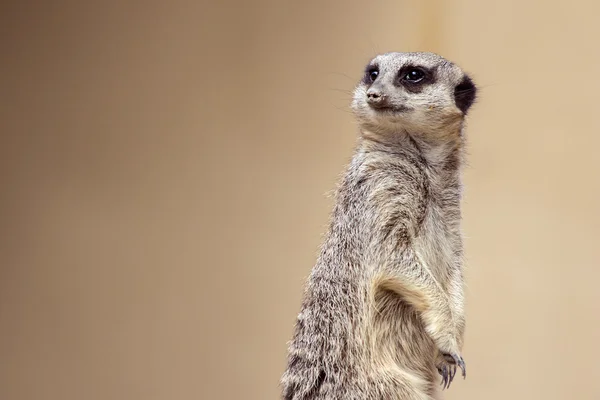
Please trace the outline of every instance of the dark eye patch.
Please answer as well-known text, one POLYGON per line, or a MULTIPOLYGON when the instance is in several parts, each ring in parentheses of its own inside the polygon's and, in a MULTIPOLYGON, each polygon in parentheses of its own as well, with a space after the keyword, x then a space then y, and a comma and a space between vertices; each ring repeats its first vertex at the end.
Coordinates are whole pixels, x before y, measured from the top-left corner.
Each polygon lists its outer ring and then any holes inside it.
POLYGON ((416 68, 413 68, 408 71, 402 78, 404 80, 413 83, 417 83, 421 81, 425 77, 425 73, 421 70, 416 68))
POLYGON ((424 86, 435 83, 436 80, 435 71, 431 69, 415 65, 405 65, 399 70, 396 81, 396 86, 401 86, 413 93, 417 93, 421 92, 424 86))
POLYGON ((380 71, 379 72, 379 67, 376 65, 371 64, 366 67, 364 75, 362 81, 364 84, 369 85, 373 83, 379 75, 380 71))

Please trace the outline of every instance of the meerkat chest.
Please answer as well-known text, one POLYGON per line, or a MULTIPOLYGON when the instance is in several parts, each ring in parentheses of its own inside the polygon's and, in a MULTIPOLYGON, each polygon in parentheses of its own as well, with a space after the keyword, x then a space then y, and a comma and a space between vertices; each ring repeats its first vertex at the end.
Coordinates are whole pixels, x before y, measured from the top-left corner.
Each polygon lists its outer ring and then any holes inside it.
POLYGON ((458 265, 462 252, 462 241, 460 229, 460 212, 458 194, 453 193, 451 194, 446 193, 439 198, 435 198, 429 201, 421 228, 416 238, 415 243, 417 253, 422 262, 433 272, 439 276, 443 276, 448 271, 458 265))

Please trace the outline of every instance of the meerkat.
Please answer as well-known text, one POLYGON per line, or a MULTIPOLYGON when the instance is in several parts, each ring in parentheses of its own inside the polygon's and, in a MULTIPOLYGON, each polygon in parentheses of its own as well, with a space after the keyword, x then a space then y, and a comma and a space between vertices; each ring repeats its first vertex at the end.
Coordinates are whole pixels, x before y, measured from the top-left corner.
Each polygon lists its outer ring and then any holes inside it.
POLYGON ((316 263, 307 281, 301 307, 289 347, 287 367, 281 379, 282 397, 286 400, 346 400, 437 399, 453 380, 458 370, 466 377, 466 366, 461 354, 465 327, 463 268, 463 249, 460 226, 461 214, 461 168, 465 138, 463 132, 465 117, 476 98, 477 89, 471 78, 453 63, 433 53, 387 53, 376 56, 367 66, 363 78, 355 88, 351 108, 358 123, 360 133, 355 153, 337 189, 329 226, 316 263))

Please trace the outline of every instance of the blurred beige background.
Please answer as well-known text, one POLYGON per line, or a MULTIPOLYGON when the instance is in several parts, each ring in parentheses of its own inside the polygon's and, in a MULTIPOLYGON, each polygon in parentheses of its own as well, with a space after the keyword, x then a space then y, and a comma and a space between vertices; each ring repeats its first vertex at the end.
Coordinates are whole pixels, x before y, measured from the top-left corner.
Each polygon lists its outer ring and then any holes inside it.
POLYGON ((470 165, 466 171, 465 228, 468 262, 468 328, 465 352, 469 376, 448 390, 447 399, 600 399, 600 308, 598 239, 600 227, 600 180, 598 175, 600 66, 598 1, 516 1, 253 1, 198 2, 190 1, 27 1, 4 1, 0 8, 0 400, 64 399, 278 399, 278 383, 304 283, 314 261, 331 205, 330 192, 351 154, 357 131, 348 110, 349 93, 370 57, 382 51, 433 50, 458 63, 481 85, 480 99, 468 123, 470 165))

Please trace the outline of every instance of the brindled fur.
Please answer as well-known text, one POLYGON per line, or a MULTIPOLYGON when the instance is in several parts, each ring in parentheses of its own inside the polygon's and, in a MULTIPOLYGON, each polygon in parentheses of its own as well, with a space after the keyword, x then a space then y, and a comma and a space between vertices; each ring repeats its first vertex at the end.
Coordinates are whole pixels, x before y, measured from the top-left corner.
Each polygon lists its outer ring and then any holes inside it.
POLYGON ((374 58, 367 68, 364 79, 356 87, 352 107, 358 121, 361 135, 354 155, 338 188, 329 228, 317 261, 308 280, 289 350, 288 365, 281 381, 284 400, 352 400, 431 399, 439 397, 440 376, 463 362, 461 355, 465 325, 462 264, 463 251, 460 228, 461 168, 464 145, 463 126, 465 114, 475 99, 475 85, 456 65, 432 53, 387 53, 374 58), (419 82, 406 81, 403 74, 412 68, 420 69, 426 77, 419 82), (384 102, 373 106, 372 99, 384 102))

